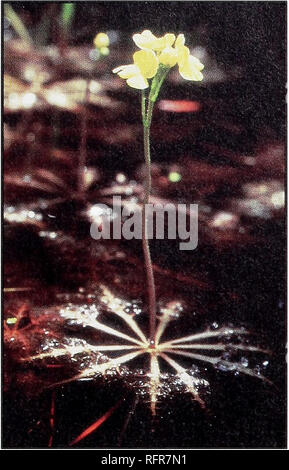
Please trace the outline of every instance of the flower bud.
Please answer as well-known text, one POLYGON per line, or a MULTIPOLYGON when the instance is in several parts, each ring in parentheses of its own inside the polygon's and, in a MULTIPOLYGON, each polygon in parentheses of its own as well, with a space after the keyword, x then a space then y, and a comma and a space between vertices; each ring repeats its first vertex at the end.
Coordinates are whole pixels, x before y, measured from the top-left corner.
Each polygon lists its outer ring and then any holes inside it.
POLYGON ((109 46, 109 37, 104 33, 98 33, 95 37, 93 43, 94 41, 94 45, 97 49, 106 48, 109 46))

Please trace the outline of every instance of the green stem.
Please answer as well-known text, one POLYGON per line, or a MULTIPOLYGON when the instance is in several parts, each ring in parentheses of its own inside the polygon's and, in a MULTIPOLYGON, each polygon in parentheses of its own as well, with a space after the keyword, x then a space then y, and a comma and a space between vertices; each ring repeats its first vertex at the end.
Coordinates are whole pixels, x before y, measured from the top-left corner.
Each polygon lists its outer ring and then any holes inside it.
POLYGON ((145 126, 146 120, 146 97, 145 90, 142 90, 142 118, 143 126, 145 126))
POLYGON ((146 272, 148 291, 149 313, 150 335, 150 341, 153 346, 155 341, 156 321, 156 299, 154 275, 150 252, 148 237, 148 220, 146 214, 146 206, 149 202, 151 187, 151 169, 150 146, 150 128, 154 103, 149 99, 147 113, 145 113, 145 96, 143 91, 142 100, 143 126, 144 130, 144 152, 146 167, 145 189, 142 207, 142 243, 146 272))
POLYGON ((156 299, 154 275, 150 252, 148 237, 148 220, 146 214, 146 206, 149 202, 151 187, 151 169, 150 146, 150 129, 152 118, 154 104, 157 98, 163 82, 169 70, 167 66, 160 65, 158 70, 152 82, 148 100, 147 111, 146 108, 146 98, 145 91, 142 89, 142 115, 144 134, 144 152, 146 168, 145 188, 142 206, 142 242, 148 289, 149 316, 150 332, 150 342, 152 346, 155 346, 156 321, 156 299))
POLYGON ((152 102, 156 102, 159 92, 164 81, 170 69, 169 67, 162 65, 160 65, 156 75, 155 76, 152 82, 151 87, 149 98, 152 102))

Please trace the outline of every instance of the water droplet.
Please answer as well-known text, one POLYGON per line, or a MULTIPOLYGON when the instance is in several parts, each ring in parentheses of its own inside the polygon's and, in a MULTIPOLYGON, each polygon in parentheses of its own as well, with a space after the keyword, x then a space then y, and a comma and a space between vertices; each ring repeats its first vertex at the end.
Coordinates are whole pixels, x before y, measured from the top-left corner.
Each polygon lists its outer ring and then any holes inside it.
POLYGON ((216 362, 215 368, 221 371, 226 372, 232 371, 236 370, 237 366, 235 363, 230 363, 222 360, 217 363, 216 362))
POLYGON ((240 364, 244 367, 248 367, 249 363, 248 359, 246 357, 242 357, 240 360, 240 364))

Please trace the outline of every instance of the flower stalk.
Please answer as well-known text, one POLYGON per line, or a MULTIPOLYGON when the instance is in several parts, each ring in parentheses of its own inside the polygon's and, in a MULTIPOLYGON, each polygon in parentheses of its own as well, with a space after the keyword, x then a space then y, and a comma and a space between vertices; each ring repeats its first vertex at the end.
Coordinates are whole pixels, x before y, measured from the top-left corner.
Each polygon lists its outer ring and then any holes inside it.
POLYGON ((153 112, 154 104, 156 102, 159 92, 168 72, 170 68, 162 65, 160 65, 156 74, 152 82, 148 100, 146 99, 145 91, 142 89, 142 111, 143 129, 144 151, 146 173, 144 189, 144 195, 142 205, 142 243, 147 281, 148 300, 149 312, 149 331, 150 343, 152 347, 155 345, 156 327, 156 298, 154 274, 153 269, 148 238, 148 219, 146 215, 146 206, 149 202, 151 190, 151 167, 150 144, 150 130, 153 112), (147 108, 146 107, 146 101, 148 101, 147 108))
POLYGON ((146 101, 145 92, 142 90, 142 106, 143 128, 144 149, 144 153, 146 169, 146 175, 144 189, 144 195, 142 205, 142 244, 146 271, 149 307, 150 342, 153 347, 155 343, 156 319, 156 300, 155 285, 153 269, 148 238, 148 220, 146 214, 146 206, 149 202, 151 187, 151 168, 150 145, 150 129, 154 102, 149 99, 147 110, 146 112, 146 101))
POLYGON ((152 34, 148 29, 139 34, 134 34, 133 39, 139 50, 133 54, 133 63, 116 67, 113 72, 126 81, 127 85, 136 89, 142 90, 142 113, 144 148, 144 153, 146 169, 146 174, 144 188, 144 195, 142 205, 142 242, 147 281, 149 312, 150 336, 149 336, 151 348, 155 348, 156 344, 156 300, 155 285, 153 269, 148 238, 148 222, 146 214, 146 205, 149 204, 151 189, 151 168, 150 145, 150 129, 154 105, 156 101, 162 85, 170 69, 175 66, 178 65, 180 75, 186 80, 195 81, 200 81, 204 78, 201 72, 204 66, 197 58, 191 55, 189 49, 185 45, 185 38, 183 34, 179 34, 176 39, 175 34, 169 33, 159 38, 152 34), (145 89, 149 89, 149 93, 146 99, 145 89))

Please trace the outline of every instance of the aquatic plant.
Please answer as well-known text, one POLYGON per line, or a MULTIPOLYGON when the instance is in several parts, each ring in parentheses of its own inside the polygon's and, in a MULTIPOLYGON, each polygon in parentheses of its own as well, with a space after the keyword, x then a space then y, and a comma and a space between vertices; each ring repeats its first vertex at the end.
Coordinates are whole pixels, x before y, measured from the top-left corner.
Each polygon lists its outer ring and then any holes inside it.
POLYGON ((93 379, 100 377, 119 377, 135 390, 139 396, 148 397, 152 414, 156 413, 158 400, 176 392, 187 393, 204 408, 205 402, 202 396, 203 390, 208 388, 209 384, 195 363, 209 364, 219 370, 248 375, 266 380, 259 370, 251 366, 251 362, 244 354, 268 352, 248 342, 249 332, 244 326, 220 325, 187 334, 173 334, 169 326, 178 323, 182 305, 174 301, 160 307, 156 299, 154 274, 148 239, 148 230, 145 207, 150 201, 151 183, 150 131, 154 106, 163 83, 171 68, 178 65, 181 76, 186 80, 199 81, 204 77, 201 72, 203 66, 196 57, 191 56, 182 33, 177 37, 169 33, 160 38, 155 37, 149 30, 133 36, 134 42, 141 49, 133 54, 134 63, 118 67, 114 70, 130 87, 142 90, 142 116, 144 139, 144 152, 146 167, 146 177, 142 207, 142 242, 147 281, 149 328, 148 332, 139 322, 143 309, 132 305, 128 300, 115 294, 104 285, 100 286, 94 302, 90 300, 81 304, 72 302, 58 308, 59 317, 67 325, 76 329, 73 334, 62 339, 48 338, 42 345, 39 352, 23 359, 32 362, 66 357, 78 365, 78 373, 60 383, 64 383, 72 380, 93 379), (94 340, 85 337, 85 331, 93 331, 94 340), (80 340, 77 335, 77 329, 82 331, 80 340), (102 319, 103 314, 108 317, 108 322, 102 319))
POLYGON ((178 64, 180 74, 184 79, 194 81, 201 81, 203 78, 201 71, 204 67, 202 63, 195 57, 190 54, 189 48, 185 46, 185 38, 183 34, 179 34, 176 39, 175 34, 169 33, 159 38, 152 34, 148 29, 139 34, 134 34, 133 39, 140 50, 134 53, 133 57, 134 63, 117 67, 112 71, 122 77, 130 87, 142 90, 142 114, 144 145, 144 153, 146 168, 146 173, 145 190, 142 208, 142 237, 143 251, 147 277, 150 323, 150 339, 151 347, 154 347, 156 339, 156 300, 154 276, 153 271, 148 238, 148 221, 146 216, 145 207, 149 203, 151 188, 151 167, 150 144, 150 130, 152 119, 154 105, 158 97, 162 85, 170 69, 178 64), (146 97, 145 89, 149 89, 148 97, 146 97), (147 79, 152 79, 150 84, 147 79))

